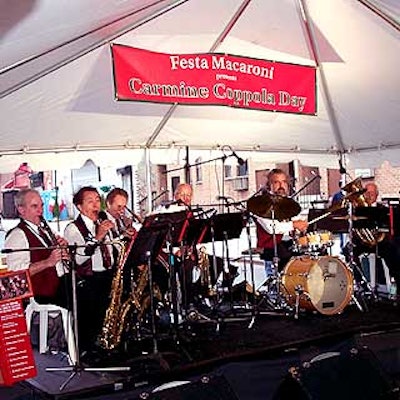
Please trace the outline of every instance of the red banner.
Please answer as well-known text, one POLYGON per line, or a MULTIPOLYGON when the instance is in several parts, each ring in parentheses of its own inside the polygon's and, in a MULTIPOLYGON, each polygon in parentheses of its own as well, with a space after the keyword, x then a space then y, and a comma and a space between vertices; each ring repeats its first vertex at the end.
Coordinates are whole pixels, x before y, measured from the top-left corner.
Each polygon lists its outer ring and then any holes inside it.
POLYGON ((316 114, 316 68, 314 67, 262 60, 224 54, 166 54, 114 44, 111 46, 113 61, 116 100, 126 100, 199 105, 222 105, 243 108, 305 114, 316 114))

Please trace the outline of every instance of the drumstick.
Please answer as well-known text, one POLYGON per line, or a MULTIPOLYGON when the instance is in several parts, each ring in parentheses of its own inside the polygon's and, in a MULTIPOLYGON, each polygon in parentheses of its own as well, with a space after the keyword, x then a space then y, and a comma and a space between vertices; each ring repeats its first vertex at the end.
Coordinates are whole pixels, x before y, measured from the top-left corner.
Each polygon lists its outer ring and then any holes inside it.
POLYGON ((331 211, 330 211, 326 213, 321 215, 318 217, 317 217, 307 223, 310 225, 326 217, 332 213, 331 211))

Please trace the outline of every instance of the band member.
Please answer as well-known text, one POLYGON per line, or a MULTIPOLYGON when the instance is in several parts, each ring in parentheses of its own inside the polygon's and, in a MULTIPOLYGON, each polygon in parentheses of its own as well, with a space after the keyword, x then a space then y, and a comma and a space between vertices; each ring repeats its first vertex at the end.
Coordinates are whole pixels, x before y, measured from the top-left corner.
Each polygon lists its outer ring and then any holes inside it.
POLYGON ((178 212, 190 208, 192 201, 193 194, 193 190, 191 185, 187 183, 181 183, 177 185, 177 186, 174 192, 174 197, 173 201, 167 202, 160 207, 156 212, 162 212, 160 213, 169 212, 178 212))
POLYGON ((68 242, 58 235, 52 232, 43 217, 43 203, 39 193, 32 189, 23 189, 15 195, 15 205, 21 220, 17 226, 8 232, 5 242, 5 248, 16 250, 7 254, 7 264, 9 269, 14 270, 29 269, 34 297, 37 302, 43 304, 54 304, 65 307, 67 300, 67 288, 64 281, 67 266, 65 262, 69 259, 67 248, 68 242))
MULTIPOLYGON (((359 262, 359 256, 364 253, 375 253, 384 260, 389 270, 390 274, 394 279, 399 289, 400 285, 400 238, 392 238, 387 234, 377 232, 378 236, 382 234, 382 240, 380 240, 375 244, 369 245, 357 235, 353 235, 354 249, 354 254, 356 257, 356 262, 359 262)), ((383 215, 378 210, 386 209, 386 206, 378 202, 379 192, 377 185, 372 182, 370 182, 364 185, 365 192, 363 195, 368 207, 377 207, 377 214, 383 215)), ((372 233, 377 226, 371 226, 372 233)), ((357 231, 358 220, 354 224, 357 231)), ((364 220, 360 220, 360 224, 363 224, 364 220)), ((386 216, 389 216, 389 211, 387 211, 386 216)), ((356 215, 358 210, 356 208, 356 215)))
POLYGON ((174 193, 174 200, 182 203, 182 205, 186 206, 190 206, 192 202, 193 192, 192 186, 190 184, 186 183, 182 183, 178 185, 177 185, 176 189, 174 193))
POLYGON ((112 231, 113 237, 125 237, 129 239, 136 235, 138 229, 140 229, 140 218, 131 212, 130 216, 127 215, 128 192, 121 188, 114 188, 107 194, 106 201, 106 217, 114 223, 115 227, 112 231))
MULTIPOLYGON (((182 305, 184 309, 187 309, 190 303, 193 302, 192 284, 192 274, 194 265, 197 263, 197 258, 196 251, 189 246, 183 244, 181 247, 173 249, 173 256, 174 260, 171 262, 175 265, 175 269, 179 277, 179 286, 181 291, 182 305)), ((192 201, 193 191, 192 186, 188 183, 179 183, 174 192, 174 197, 173 201, 163 206, 159 211, 161 213, 169 213, 178 212, 190 209, 192 201)), ((162 252, 161 257, 168 258, 168 254, 166 252, 162 252)), ((170 279, 174 279, 171 276, 170 279)))
POLYGON ((97 190, 92 187, 83 187, 73 196, 73 203, 79 211, 78 217, 65 228, 64 235, 71 245, 76 245, 76 254, 75 258, 78 281, 77 287, 79 339, 81 350, 89 350, 95 343, 97 337, 100 333, 106 310, 109 304, 114 263, 112 246, 111 241, 112 237, 111 233, 116 227, 114 223, 106 218, 101 218, 101 199, 97 190))
MULTIPOLYGON (((277 255, 279 259, 279 268, 282 269, 290 259, 292 255, 290 248, 292 245, 291 234, 295 229, 304 232, 308 226, 308 222, 303 220, 277 221, 279 220, 272 221, 271 219, 255 216, 257 235, 257 246, 262 252, 260 257, 266 261, 266 271, 267 275, 273 275, 273 269, 274 247, 273 234, 275 229, 276 242, 277 244, 277 255)), ((285 172, 280 169, 272 169, 268 175, 267 180, 267 190, 273 195, 288 196, 289 192, 289 181, 285 172)))

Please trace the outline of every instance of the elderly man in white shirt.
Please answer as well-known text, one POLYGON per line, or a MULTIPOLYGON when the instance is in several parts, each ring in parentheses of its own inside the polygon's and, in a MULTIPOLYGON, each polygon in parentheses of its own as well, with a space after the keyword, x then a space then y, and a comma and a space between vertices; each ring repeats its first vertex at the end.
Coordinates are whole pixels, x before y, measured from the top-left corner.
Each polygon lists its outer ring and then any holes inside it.
POLYGON ((43 203, 39 193, 33 189, 23 189, 16 194, 15 203, 17 210, 21 219, 18 225, 8 232, 5 242, 5 248, 11 251, 7 255, 7 265, 10 270, 29 270, 35 299, 38 303, 65 306, 67 301, 66 292, 68 288, 64 282, 64 275, 67 271, 67 265, 65 261, 69 259, 66 240, 52 232, 43 217, 43 203))

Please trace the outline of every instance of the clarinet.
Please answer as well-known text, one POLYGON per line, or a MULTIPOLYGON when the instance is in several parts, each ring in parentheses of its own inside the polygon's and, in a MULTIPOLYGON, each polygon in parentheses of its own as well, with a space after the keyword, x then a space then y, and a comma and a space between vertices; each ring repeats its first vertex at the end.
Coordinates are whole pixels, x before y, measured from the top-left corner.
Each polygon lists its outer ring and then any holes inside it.
MULTIPOLYGON (((41 225, 41 226, 46 232, 49 237, 53 247, 59 246, 58 245, 58 243, 56 235, 53 232, 51 228, 44 217, 42 216, 40 217, 41 225)), ((67 264, 66 260, 62 259, 62 263, 65 271, 69 271, 70 269, 68 263, 67 264)))
POLYGON ((46 232, 49 237, 51 241, 52 246, 57 246, 58 244, 57 239, 55 235, 48 224, 46 220, 42 215, 40 218, 41 226, 46 232))

